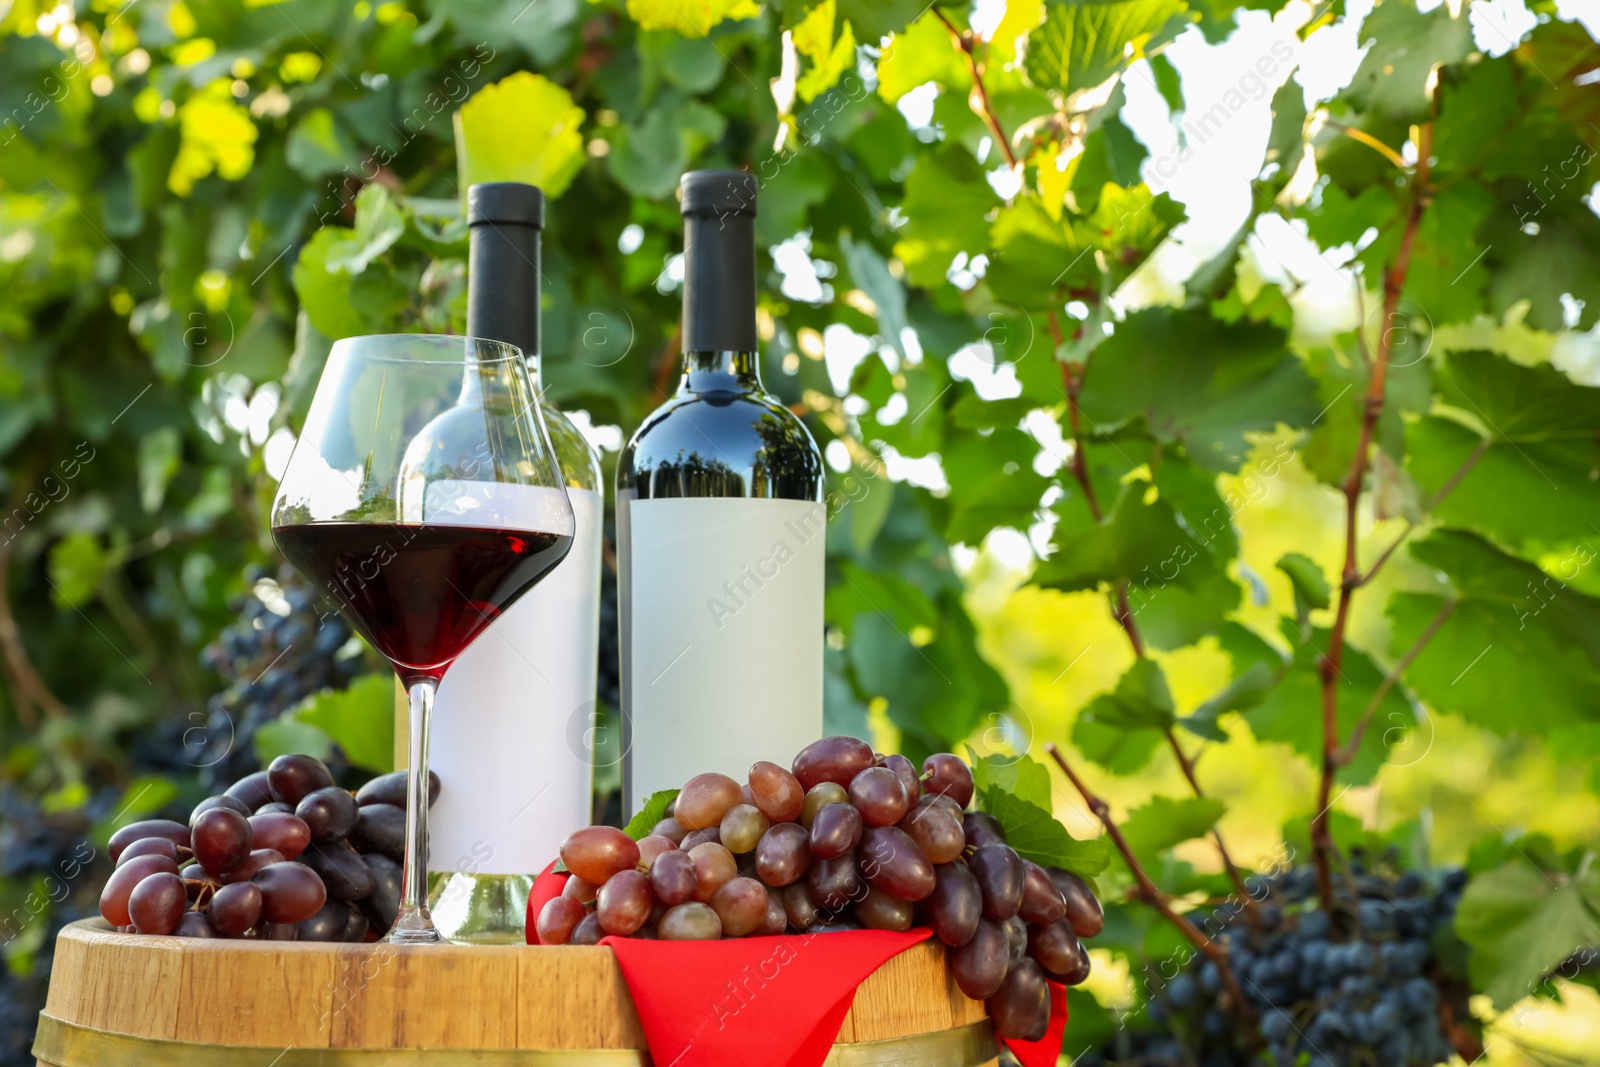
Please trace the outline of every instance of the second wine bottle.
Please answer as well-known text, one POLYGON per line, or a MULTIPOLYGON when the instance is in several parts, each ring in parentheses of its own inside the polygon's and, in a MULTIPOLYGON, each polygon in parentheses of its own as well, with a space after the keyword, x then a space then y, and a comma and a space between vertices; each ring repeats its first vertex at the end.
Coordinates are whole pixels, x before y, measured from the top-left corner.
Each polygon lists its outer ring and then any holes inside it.
POLYGON ((683 176, 680 193, 685 230, 682 337, 684 365, 677 392, 643 422, 620 455, 616 485, 625 812, 632 813, 652 791, 679 787, 693 774, 713 769, 743 779, 752 763, 778 752, 796 752, 821 735, 823 690, 823 599, 826 523, 821 452, 801 420, 763 387, 758 366, 754 175, 736 171, 695 171, 683 176))

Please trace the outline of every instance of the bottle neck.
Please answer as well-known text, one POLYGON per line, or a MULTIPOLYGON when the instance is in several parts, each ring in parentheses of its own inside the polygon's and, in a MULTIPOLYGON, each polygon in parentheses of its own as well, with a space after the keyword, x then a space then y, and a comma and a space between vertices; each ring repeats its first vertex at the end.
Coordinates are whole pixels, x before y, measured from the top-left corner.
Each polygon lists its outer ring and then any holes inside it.
MULTIPOLYGON (((482 222, 470 227, 466 334, 515 345, 523 352, 524 362, 536 392, 541 391, 540 282, 540 230, 531 224, 482 222)), ((462 400, 473 400, 482 396, 476 368, 470 366, 464 369, 462 400)))
POLYGON ((695 351, 684 353, 684 368, 678 389, 679 393, 741 393, 760 392, 762 388, 756 353, 752 351, 695 351))

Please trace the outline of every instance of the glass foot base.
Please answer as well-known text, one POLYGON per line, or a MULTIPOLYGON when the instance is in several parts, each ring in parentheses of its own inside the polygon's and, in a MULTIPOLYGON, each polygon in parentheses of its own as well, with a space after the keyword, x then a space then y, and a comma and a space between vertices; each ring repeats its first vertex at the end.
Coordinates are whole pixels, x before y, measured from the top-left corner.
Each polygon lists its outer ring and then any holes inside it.
POLYGON ((415 912, 407 914, 403 909, 389 932, 381 939, 380 943, 407 945, 434 944, 448 944, 448 940, 434 925, 430 916, 426 911, 415 912))

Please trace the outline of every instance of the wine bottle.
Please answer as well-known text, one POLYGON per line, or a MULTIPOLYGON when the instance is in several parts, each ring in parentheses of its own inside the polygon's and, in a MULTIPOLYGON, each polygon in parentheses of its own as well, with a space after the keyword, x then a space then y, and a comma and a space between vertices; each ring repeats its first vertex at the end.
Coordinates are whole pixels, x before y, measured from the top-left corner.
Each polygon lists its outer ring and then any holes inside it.
POLYGON ((801 420, 763 387, 758 367, 755 227, 757 182, 752 174, 734 171, 696 171, 682 176, 680 197, 685 226, 682 338, 684 365, 676 393, 644 420, 622 452, 617 469, 620 672, 623 726, 625 812, 631 812, 655 790, 679 787, 694 774, 714 769, 743 780, 751 764, 776 752, 797 751, 822 734, 824 542, 823 471, 821 452, 801 420))
MULTIPOLYGON (((475 943, 523 943, 527 899, 534 876, 556 857, 562 836, 592 819, 592 723, 596 697, 603 500, 598 456, 570 420, 545 400, 540 392, 540 410, 568 488, 576 530, 569 555, 534 589, 513 604, 454 663, 439 686, 434 716, 432 766, 448 785, 432 809, 430 858, 436 875, 430 906, 436 925, 450 940, 475 943)), ((545 203, 540 189, 516 182, 473 184, 468 191, 469 251, 467 333, 519 346, 536 388, 540 388, 540 243, 545 203)))

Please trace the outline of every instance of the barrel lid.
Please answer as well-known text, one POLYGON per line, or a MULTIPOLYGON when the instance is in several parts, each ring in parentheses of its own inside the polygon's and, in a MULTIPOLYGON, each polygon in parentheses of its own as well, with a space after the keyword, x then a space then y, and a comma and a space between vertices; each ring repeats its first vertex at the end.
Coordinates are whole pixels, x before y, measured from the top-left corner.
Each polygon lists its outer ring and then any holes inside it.
POLYGON ((735 215, 755 216, 759 182, 752 173, 735 170, 698 170, 683 174, 680 185, 681 214, 708 217, 735 215))
POLYGON ((538 187, 522 182, 479 182, 468 187, 468 226, 483 224, 502 224, 525 225, 540 229, 544 228, 545 196, 538 187))

